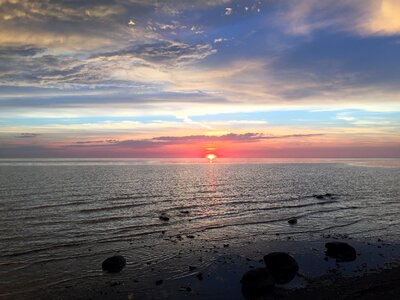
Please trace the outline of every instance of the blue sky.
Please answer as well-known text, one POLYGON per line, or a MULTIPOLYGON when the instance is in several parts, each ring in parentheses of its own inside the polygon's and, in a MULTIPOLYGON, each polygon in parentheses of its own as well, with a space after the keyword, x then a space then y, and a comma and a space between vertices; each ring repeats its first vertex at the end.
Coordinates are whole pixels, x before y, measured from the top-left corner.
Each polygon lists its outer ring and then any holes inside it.
POLYGON ((237 1, 233 0, 179 1, 132 0, 70 1, 2 0, 0 4, 0 157, 59 156, 123 156, 142 157, 146 151, 155 156, 196 156, 212 144, 229 144, 229 137, 247 137, 246 133, 253 133, 247 145, 244 138, 233 138, 231 142, 237 145, 237 153, 229 152, 231 156, 258 156, 265 157, 282 155, 317 156, 400 156, 400 2, 396 0, 339 0, 237 1), (194 146, 154 144, 154 138, 200 136, 207 137, 194 146), (253 138, 259 134, 278 139, 253 138), (146 150, 134 148, 139 144, 149 146, 146 150))

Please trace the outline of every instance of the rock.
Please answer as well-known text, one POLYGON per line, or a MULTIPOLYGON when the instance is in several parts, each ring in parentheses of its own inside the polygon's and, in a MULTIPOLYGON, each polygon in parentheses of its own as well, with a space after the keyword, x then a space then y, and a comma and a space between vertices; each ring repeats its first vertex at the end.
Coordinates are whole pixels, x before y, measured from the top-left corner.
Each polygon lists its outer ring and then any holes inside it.
POLYGON ((182 210, 181 212, 180 210, 180 213, 185 214, 190 214, 190 211, 186 210, 182 210))
POLYGON ((199 280, 203 280, 203 276, 202 272, 199 272, 196 276, 199 280))
POLYGON ((197 269, 197 267, 193 266, 189 266, 189 271, 193 271, 193 270, 197 269))
POLYGON ((282 252, 274 252, 264 256, 264 261, 267 268, 270 272, 276 283, 280 284, 284 284, 290 282, 294 278, 297 273, 299 269, 298 265, 296 261, 293 257, 286 253, 282 252))
POLYGON ((120 272, 125 266, 126 265, 126 261, 124 257, 122 256, 116 255, 118 256, 114 256, 110 257, 103 261, 102 265, 102 269, 105 271, 109 272, 114 273, 120 272))
POLYGON ((242 292, 243 296, 247 299, 251 299, 260 297, 264 295, 273 289, 274 285, 274 280, 272 276, 268 270, 264 268, 259 268, 248 271, 244 274, 241 280, 242 286, 242 292))
POLYGON ((293 219, 289 219, 288 222, 290 225, 298 224, 297 223, 298 220, 295 218, 291 218, 293 219))
POLYGON ((194 239, 195 238, 194 235, 186 235, 187 238, 194 239))
POLYGON ((159 281, 158 279, 155 283, 157 286, 162 284, 163 282, 163 281, 161 278, 159 281))
POLYGON ((356 251, 353 247, 348 244, 344 242, 329 242, 325 244, 326 249, 326 255, 330 257, 335 258, 337 262, 346 262, 353 261, 355 260, 357 255, 356 251))
POLYGON ((324 195, 313 195, 314 198, 319 199, 324 199, 324 195))
POLYGON ((164 213, 162 213, 159 217, 160 220, 165 221, 169 221, 170 218, 164 213))

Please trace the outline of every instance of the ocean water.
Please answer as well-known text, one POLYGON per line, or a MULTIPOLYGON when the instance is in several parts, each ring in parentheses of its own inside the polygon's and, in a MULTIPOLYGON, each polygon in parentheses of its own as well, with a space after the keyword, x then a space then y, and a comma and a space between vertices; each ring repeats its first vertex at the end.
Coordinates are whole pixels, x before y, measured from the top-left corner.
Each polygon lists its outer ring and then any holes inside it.
POLYGON ((202 250, 204 255, 196 265, 205 269, 210 262, 207 255, 217 246, 224 243, 239 247, 255 240, 293 239, 299 241, 317 240, 327 234, 348 235, 356 240, 381 239, 393 243, 400 243, 400 160, 216 160, 213 164, 198 160, 180 159, 174 160, 122 159, 118 160, 94 159, 58 159, 18 160, 0 160, 0 299, 30 299, 43 294, 56 295, 61 291, 75 288, 90 289, 94 283, 105 279, 100 264, 108 256, 119 253, 127 257, 128 267, 116 278, 133 281, 136 277, 152 279, 162 275, 165 280, 188 276, 187 268, 176 264, 177 259, 193 260, 192 253, 202 250), (286 221, 295 216, 299 223, 291 227, 286 221), (313 195, 331 193, 332 197, 317 199, 313 195), (168 222, 161 221, 159 217, 163 212, 171 218, 168 222))

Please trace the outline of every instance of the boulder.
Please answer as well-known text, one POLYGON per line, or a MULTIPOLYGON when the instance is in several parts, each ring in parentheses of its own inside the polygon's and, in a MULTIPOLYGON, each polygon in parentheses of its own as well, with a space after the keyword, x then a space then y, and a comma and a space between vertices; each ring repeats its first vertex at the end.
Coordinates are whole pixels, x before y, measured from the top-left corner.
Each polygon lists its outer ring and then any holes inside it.
POLYGON ((344 242, 329 242, 325 244, 326 249, 326 255, 330 257, 334 258, 339 262, 346 262, 353 261, 355 260, 357 255, 356 251, 353 247, 348 244, 344 242))
POLYGON ((264 268, 258 268, 249 271, 244 274, 241 280, 242 286, 242 292, 243 296, 247 299, 251 299, 261 297, 273 289, 274 285, 274 280, 272 276, 268 270, 264 268))
POLYGON ((291 218, 293 219, 289 219, 288 222, 290 225, 294 225, 297 224, 298 220, 295 218, 291 218))
POLYGON ((296 261, 293 257, 286 253, 282 252, 274 252, 264 256, 264 260, 266 267, 270 272, 274 280, 278 284, 284 284, 290 282, 294 278, 297 273, 299 269, 298 265, 296 261))
POLYGON ((126 265, 126 261, 124 257, 122 256, 116 255, 118 256, 114 256, 110 257, 103 261, 102 265, 102 269, 105 271, 109 272, 114 273, 120 272, 125 266, 126 265))

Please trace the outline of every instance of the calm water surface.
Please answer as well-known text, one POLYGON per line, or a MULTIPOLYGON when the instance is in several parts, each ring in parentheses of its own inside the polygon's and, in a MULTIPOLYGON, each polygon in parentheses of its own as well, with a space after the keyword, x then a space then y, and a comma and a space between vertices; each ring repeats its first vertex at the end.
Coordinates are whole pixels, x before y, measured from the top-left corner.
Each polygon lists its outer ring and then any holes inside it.
MULTIPOLYGON (((177 256, 190 256, 189 249, 211 249, 216 243, 245 244, 251 239, 270 240, 290 236, 297 240, 319 239, 323 234, 349 234, 352 238, 360 240, 379 237, 393 243, 400 243, 400 160, 231 160, 220 160, 212 165, 199 160, 0 160, 0 298, 21 299, 29 298, 44 290, 72 287, 81 282, 89 283, 103 276, 100 265, 103 259, 118 252, 123 253, 128 262, 127 268, 144 277, 152 277, 148 263, 155 261, 164 266, 163 273, 168 278, 184 277, 188 270, 175 266, 174 261, 177 256), (293 217, 299 218, 297 226, 288 226, 287 220, 293 217), (161 222, 158 217, 163 212, 171 218, 169 222, 161 222), (330 193, 335 196, 317 199, 312 195, 330 193), (179 235, 188 242, 181 244, 179 235), (188 239, 185 235, 193 235, 196 239, 188 239)), ((121 278, 132 276, 125 272, 121 278)), ((208 264, 206 258, 201 264, 208 264)))

